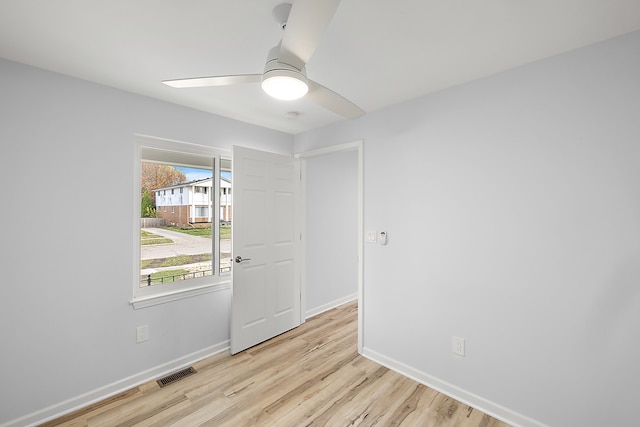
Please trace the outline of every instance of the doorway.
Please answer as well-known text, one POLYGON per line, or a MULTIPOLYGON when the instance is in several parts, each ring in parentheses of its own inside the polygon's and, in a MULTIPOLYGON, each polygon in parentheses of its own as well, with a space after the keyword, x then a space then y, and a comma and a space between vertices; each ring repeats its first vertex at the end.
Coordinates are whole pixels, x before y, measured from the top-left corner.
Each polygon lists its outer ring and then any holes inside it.
MULTIPOLYGON (((303 252, 302 285, 303 317, 309 317, 355 299, 361 302, 363 279, 362 267, 363 251, 362 243, 363 185, 362 169, 363 149, 362 140, 300 154, 303 179, 302 191, 303 233, 303 252)), ((362 309, 359 313, 359 331, 362 331, 362 309)), ((359 332, 359 349, 361 349, 361 332, 359 332)))

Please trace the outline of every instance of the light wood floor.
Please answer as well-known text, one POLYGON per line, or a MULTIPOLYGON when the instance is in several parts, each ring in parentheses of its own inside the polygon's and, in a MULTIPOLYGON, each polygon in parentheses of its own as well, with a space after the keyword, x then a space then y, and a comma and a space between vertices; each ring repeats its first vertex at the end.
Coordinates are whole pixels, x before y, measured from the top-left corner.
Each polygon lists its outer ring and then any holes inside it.
POLYGON ((284 426, 289 427, 312 426, 381 426, 504 427, 508 425, 377 364, 357 354, 357 305, 349 303, 310 319, 300 327, 234 356, 225 353, 210 357, 193 365, 197 373, 161 388, 153 381, 43 425, 48 426, 232 426, 284 426))

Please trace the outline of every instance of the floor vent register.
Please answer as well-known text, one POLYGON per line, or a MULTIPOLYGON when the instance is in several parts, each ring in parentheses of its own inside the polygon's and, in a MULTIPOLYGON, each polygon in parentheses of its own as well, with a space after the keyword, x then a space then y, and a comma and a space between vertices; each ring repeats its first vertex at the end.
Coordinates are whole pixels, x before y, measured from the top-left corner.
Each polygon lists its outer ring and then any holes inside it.
POLYGON ((189 367, 182 370, 176 372, 157 380, 157 382, 160 387, 164 387, 170 384, 180 380, 188 376, 198 373, 193 367, 189 367))

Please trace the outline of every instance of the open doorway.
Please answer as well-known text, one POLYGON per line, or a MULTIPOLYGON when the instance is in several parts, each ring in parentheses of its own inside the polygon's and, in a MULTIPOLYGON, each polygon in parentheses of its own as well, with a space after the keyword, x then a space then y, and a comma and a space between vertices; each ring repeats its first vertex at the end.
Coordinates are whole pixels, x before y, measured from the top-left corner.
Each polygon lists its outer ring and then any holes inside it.
MULTIPOLYGON (((362 185, 362 141, 353 142, 301 154, 303 176, 302 207, 304 220, 302 229, 304 238, 303 284, 303 296, 304 316, 309 317, 355 299, 359 299, 362 289, 362 206, 363 202, 362 185)), ((361 331, 362 322, 358 322, 361 331)), ((358 316, 361 320, 361 309, 358 316)))

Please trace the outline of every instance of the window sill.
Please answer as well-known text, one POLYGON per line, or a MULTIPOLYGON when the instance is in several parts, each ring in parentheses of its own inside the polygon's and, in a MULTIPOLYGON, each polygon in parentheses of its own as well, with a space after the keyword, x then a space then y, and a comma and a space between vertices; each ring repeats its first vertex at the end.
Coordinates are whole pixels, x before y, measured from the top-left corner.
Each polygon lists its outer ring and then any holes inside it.
POLYGON ((193 288, 173 291, 144 296, 134 297, 130 303, 136 310, 183 299, 219 291, 231 289, 231 281, 225 281, 223 282, 215 283, 193 288))

